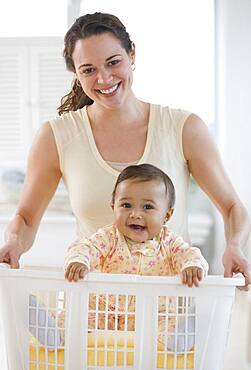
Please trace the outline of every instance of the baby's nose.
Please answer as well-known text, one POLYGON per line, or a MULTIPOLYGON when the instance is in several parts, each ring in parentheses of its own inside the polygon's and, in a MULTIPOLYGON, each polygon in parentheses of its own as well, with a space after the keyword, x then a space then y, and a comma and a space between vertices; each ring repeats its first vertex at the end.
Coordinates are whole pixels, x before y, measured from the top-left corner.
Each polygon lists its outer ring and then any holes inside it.
POLYGON ((142 219, 142 214, 141 216, 140 212, 134 211, 132 211, 129 216, 131 217, 129 218, 142 219))

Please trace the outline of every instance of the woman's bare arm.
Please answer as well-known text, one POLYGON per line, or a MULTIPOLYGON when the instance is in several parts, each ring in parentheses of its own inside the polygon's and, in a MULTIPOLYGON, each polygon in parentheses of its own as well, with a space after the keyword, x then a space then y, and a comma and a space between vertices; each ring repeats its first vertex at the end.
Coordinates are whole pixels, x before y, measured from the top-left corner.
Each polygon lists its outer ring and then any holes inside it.
POLYGON ((245 247, 250 233, 250 219, 246 209, 241 202, 234 189, 229 179, 223 166, 217 149, 210 135, 207 127, 201 119, 194 115, 190 115, 184 125, 183 136, 183 148, 185 157, 188 163, 189 169, 194 178, 201 188, 210 198, 214 203, 222 215, 224 222, 227 246, 223 258, 223 262, 225 269, 225 276, 231 276, 235 272, 241 272, 245 276, 246 284, 251 283, 251 269, 250 265, 242 252, 242 248, 245 247))
POLYGON ((38 227, 43 214, 48 204, 55 192, 61 177, 58 154, 53 133, 49 123, 45 123, 38 132, 30 151, 28 159, 27 170, 24 186, 22 191, 15 218, 10 223, 7 227, 5 234, 5 244, 0 250, 0 262, 5 262, 10 263, 12 267, 19 267, 18 261, 22 253, 26 252, 32 245, 35 238, 38 227))

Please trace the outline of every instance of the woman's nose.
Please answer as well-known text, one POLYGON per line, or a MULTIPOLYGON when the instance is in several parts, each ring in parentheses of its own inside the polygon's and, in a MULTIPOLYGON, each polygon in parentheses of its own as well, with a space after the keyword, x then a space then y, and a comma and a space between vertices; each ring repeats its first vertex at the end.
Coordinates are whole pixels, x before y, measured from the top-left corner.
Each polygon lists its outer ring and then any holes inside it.
POLYGON ((104 84, 102 85, 110 83, 113 79, 113 76, 109 71, 105 70, 101 70, 103 71, 99 71, 98 76, 98 81, 97 79, 98 84, 104 84))

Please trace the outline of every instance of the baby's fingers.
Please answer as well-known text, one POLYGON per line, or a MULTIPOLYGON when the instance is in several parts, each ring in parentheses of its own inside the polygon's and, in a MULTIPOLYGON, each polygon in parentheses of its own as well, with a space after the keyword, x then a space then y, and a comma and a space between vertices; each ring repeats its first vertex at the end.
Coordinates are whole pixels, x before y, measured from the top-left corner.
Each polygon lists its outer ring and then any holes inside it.
POLYGON ((70 265, 70 267, 69 265, 65 274, 66 279, 71 282, 73 279, 74 281, 75 268, 77 268, 73 265, 70 265))
POLYGON ((197 271, 198 280, 201 281, 203 278, 203 270, 200 268, 198 268, 197 271))
POLYGON ((193 285, 194 276, 193 275, 193 271, 192 269, 188 269, 186 272, 187 276, 187 285, 190 287, 194 286, 193 285))
POLYGON ((71 269, 71 265, 69 265, 66 270, 65 273, 65 278, 68 279, 69 277, 69 276, 71 269))
POLYGON ((200 286, 199 285, 199 283, 203 278, 203 271, 202 269, 197 267, 198 268, 194 268, 193 271, 193 282, 196 287, 200 286))
POLYGON ((202 269, 195 267, 193 268, 189 267, 191 268, 186 268, 186 269, 182 271, 182 283, 189 286, 190 287, 194 286, 193 285, 197 287, 202 279, 203 277, 203 273, 202 269))
POLYGON ((75 282, 79 280, 80 278, 80 274, 82 267, 83 266, 76 266, 73 276, 73 279, 75 282))
POLYGON ((88 269, 84 266, 83 266, 80 271, 79 273, 79 277, 80 279, 84 279, 88 272, 88 269))
POLYGON ((192 270, 190 269, 186 269, 182 271, 182 282, 184 285, 188 285, 190 287, 192 286, 193 278, 192 274, 192 270))
POLYGON ((193 269, 192 272, 192 283, 197 287, 199 286, 199 282, 201 279, 199 277, 199 269, 193 269))
POLYGON ((81 263, 73 263, 68 266, 68 267, 65 274, 66 279, 71 282, 72 281, 78 281, 79 279, 84 277, 86 272, 86 267, 81 263))
POLYGON ((186 270, 183 270, 182 273, 182 284, 186 285, 187 283, 187 277, 186 270))

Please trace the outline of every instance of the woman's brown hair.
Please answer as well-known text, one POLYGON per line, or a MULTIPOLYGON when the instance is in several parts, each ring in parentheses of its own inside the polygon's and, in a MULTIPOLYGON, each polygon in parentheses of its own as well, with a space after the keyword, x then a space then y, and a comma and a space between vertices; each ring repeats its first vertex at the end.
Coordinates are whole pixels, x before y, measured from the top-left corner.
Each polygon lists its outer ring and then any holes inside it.
MULTIPOLYGON (((122 23, 115 15, 97 12, 93 14, 87 14, 78 18, 67 32, 64 39, 64 45, 65 45, 63 53, 67 69, 74 73, 76 72, 72 56, 77 41, 92 36, 110 32, 120 41, 121 45, 129 55, 132 49, 132 43, 124 25, 122 23)), ((74 79, 71 91, 61 99, 61 104, 58 110, 59 115, 70 111, 74 111, 83 107, 86 105, 91 105, 94 101, 86 95, 77 79, 74 79)))

